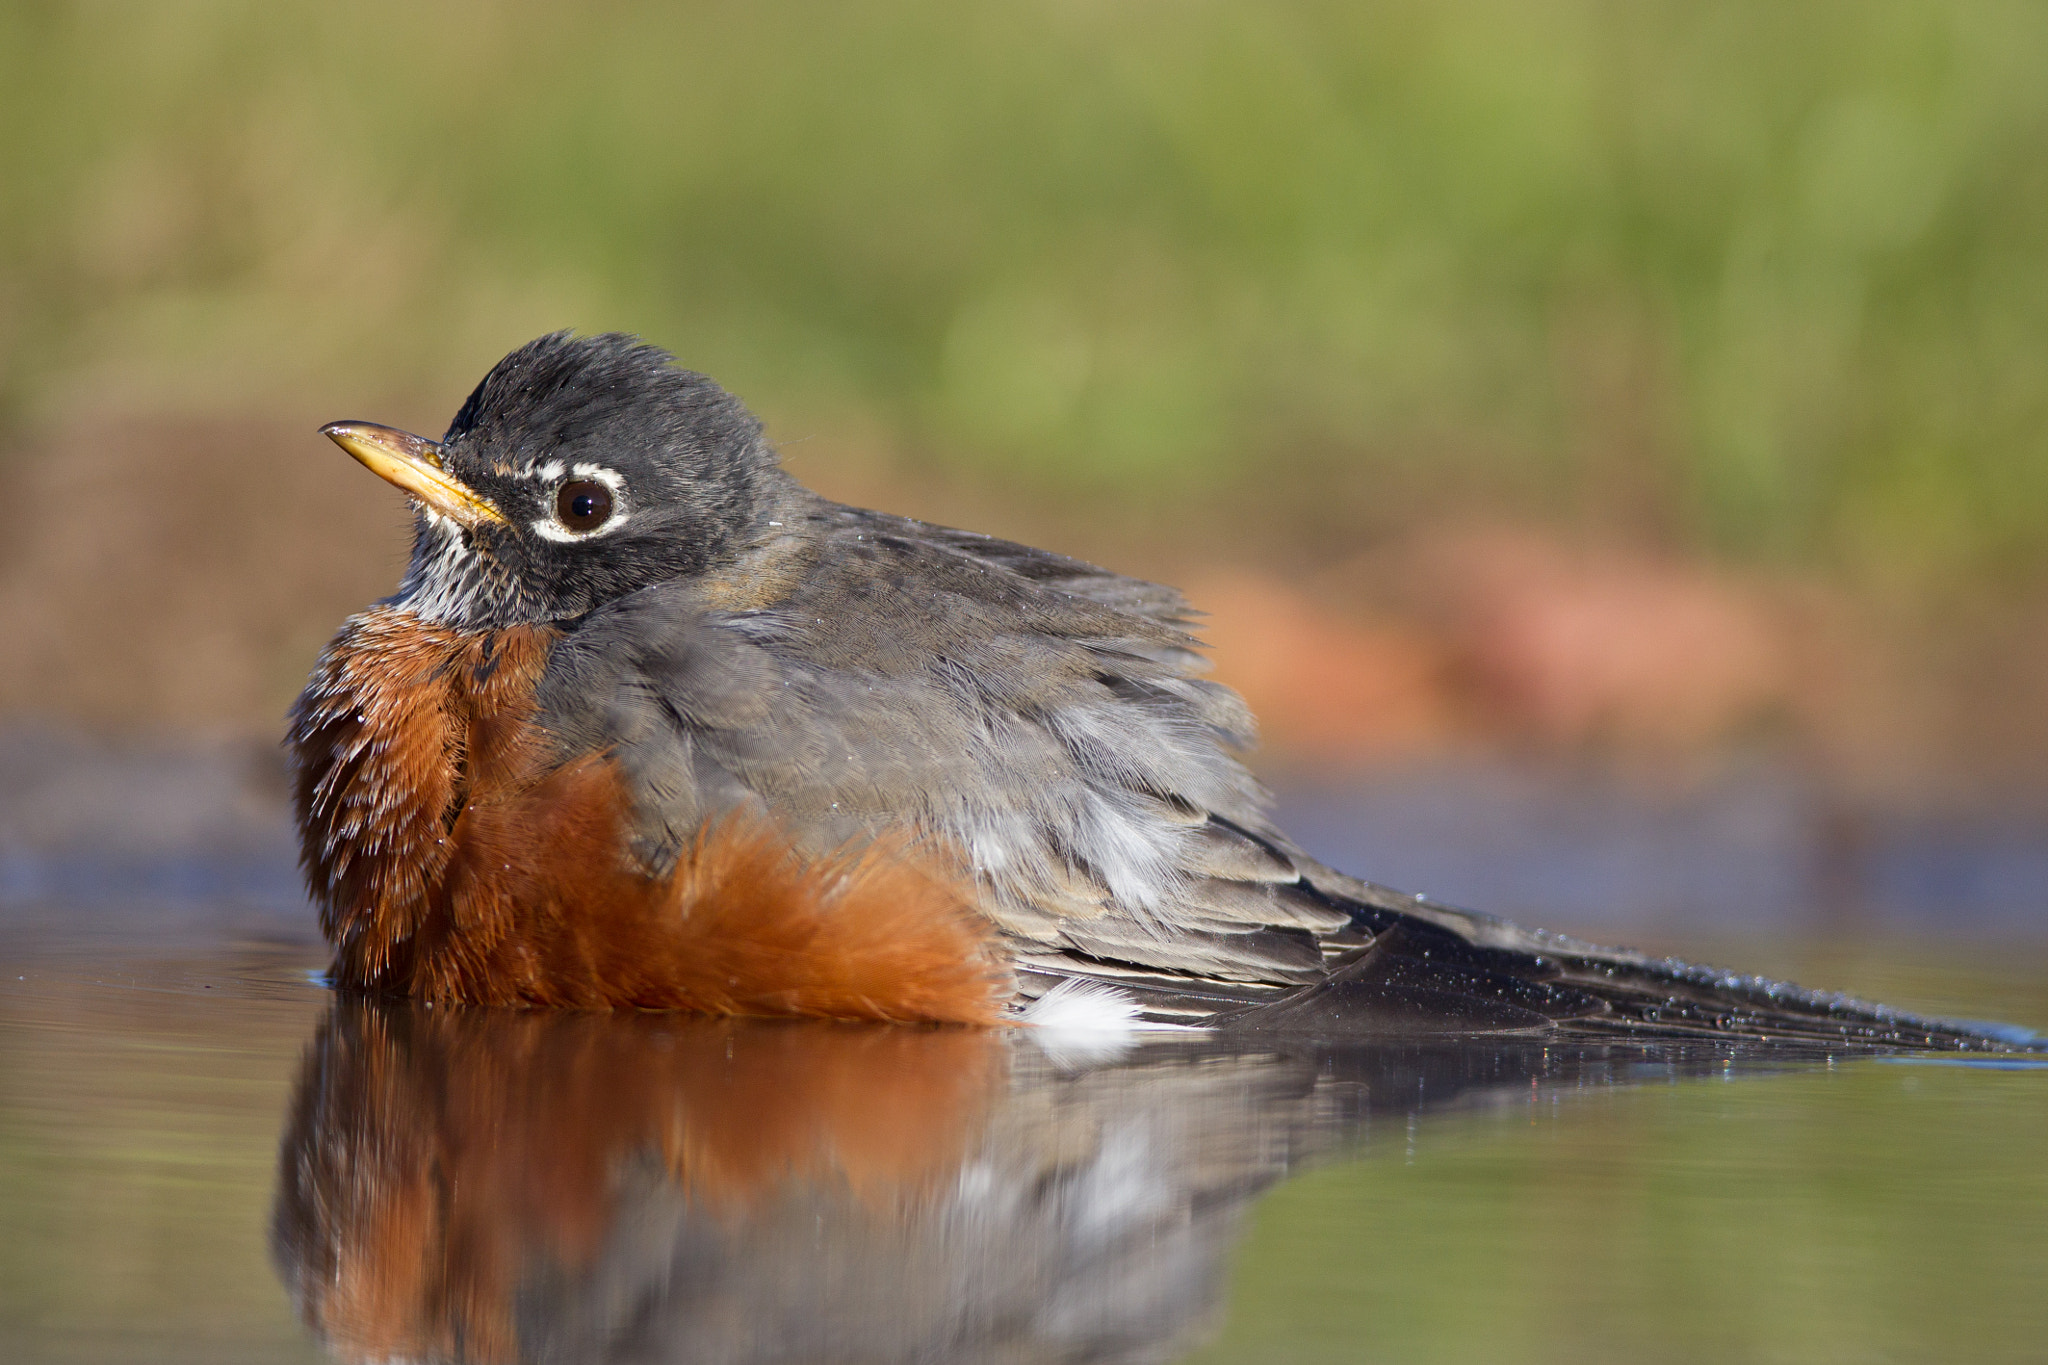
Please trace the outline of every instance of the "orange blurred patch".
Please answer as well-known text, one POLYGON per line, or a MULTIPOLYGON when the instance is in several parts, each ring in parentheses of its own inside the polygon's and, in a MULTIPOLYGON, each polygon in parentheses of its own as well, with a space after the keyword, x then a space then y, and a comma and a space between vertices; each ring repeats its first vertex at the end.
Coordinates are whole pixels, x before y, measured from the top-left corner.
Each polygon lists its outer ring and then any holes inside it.
POLYGON ((1621 552, 1576 550, 1528 533, 1499 531, 1453 535, 1421 548, 1414 569, 1480 706, 1511 732, 1538 742, 1580 744, 1596 740, 1663 748, 1696 746, 1721 738, 1788 701, 1791 671, 1782 615, 1764 592, 1704 566, 1621 552))
POLYGON ((1447 744, 1458 727, 1448 652, 1443 643, 1409 623, 1345 613, 1270 575, 1251 569, 1230 569, 1190 582, 1188 596, 1209 616, 1197 629, 1212 647, 1216 679, 1241 692, 1259 719, 1266 747, 1333 763, 1393 758, 1447 744))
POLYGON ((1265 745, 1294 761, 1337 765, 1418 755, 1485 737, 1556 747, 1600 743, 1663 749, 1708 745, 1795 702, 1795 615, 1765 589, 1701 565, 1616 550, 1582 550, 1526 531, 1497 530, 1434 533, 1294 583, 1248 568, 1219 571, 1192 583, 1190 597, 1211 615, 1200 630, 1213 647, 1217 678, 1240 691, 1260 717, 1265 745))

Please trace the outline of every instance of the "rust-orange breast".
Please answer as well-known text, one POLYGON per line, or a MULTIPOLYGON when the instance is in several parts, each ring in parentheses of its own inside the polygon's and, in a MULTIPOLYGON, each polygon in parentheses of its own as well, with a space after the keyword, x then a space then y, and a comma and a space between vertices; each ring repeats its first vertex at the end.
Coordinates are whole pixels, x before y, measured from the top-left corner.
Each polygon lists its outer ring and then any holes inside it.
POLYGON ((291 737, 303 862, 335 955, 336 985, 443 1002, 986 1023, 998 1020, 1002 978, 991 931, 962 878, 905 839, 882 839, 822 860, 800 861, 772 824, 733 817, 704 828, 666 876, 633 865, 625 848, 631 801, 608 754, 563 755, 535 721, 533 693, 558 632, 544 626, 461 633, 390 606, 353 617, 322 657, 296 709, 291 737))

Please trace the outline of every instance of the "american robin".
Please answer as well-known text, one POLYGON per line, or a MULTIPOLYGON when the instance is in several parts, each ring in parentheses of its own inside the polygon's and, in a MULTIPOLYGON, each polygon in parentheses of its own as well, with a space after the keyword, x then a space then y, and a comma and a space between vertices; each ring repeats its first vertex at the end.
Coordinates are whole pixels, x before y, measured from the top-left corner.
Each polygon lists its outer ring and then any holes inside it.
POLYGON ((334 423, 322 431, 415 502, 412 559, 396 594, 348 621, 320 659, 291 719, 303 861, 343 987, 450 1002, 978 1022, 1137 1019, 1283 1028, 1629 1028, 1917 1037, 1918 1021, 1529 931, 1370 885, 1311 860, 1267 819, 1264 792, 1239 760, 1254 724, 1237 696, 1206 677, 1181 594, 1053 553, 824 500, 782 471, 757 419, 722 387, 631 336, 553 334, 519 348, 489 371, 438 442, 367 423, 334 423))

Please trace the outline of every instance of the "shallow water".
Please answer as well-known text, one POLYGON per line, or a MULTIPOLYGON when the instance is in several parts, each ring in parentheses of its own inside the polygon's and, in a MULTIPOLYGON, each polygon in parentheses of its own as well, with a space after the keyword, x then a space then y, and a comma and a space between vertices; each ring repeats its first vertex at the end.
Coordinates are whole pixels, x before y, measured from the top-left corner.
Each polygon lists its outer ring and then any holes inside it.
MULTIPOLYGON (((318 955, 302 940, 144 940, 110 922, 48 915, 0 946, 0 1353, 7 1361, 569 1360, 2040 1360, 2048 1326, 2048 1069, 1666 1048, 1560 1047, 1496 1038, 1319 1050, 1181 1043, 1094 1056, 958 1032, 633 1018, 544 1018, 349 1006, 311 982, 318 955)), ((1899 941, 1853 952, 1756 941, 1731 960, 1886 996, 1895 1004, 2048 1026, 2041 951, 1957 954, 1899 941)))

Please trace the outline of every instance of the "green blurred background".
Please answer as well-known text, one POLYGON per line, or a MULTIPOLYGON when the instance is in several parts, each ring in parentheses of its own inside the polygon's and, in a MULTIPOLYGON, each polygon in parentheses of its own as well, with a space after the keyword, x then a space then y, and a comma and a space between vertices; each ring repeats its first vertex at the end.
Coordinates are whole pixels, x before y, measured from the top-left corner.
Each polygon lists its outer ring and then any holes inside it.
POLYGON ((1277 744, 1358 757, 1497 743, 1664 749, 1781 741, 1853 767, 2028 773, 2048 748, 2048 9, 2025 3, 1682 4, 1637 0, 940 5, 12 3, 0 22, 0 459, 23 499, 0 557, 0 618, 25 646, 0 672, 0 709, 107 724, 272 729, 324 633, 396 577, 403 516, 310 434, 321 420, 369 416, 435 431, 497 355, 550 328, 638 330, 747 397, 805 476, 830 493, 1023 537, 1207 590, 1228 676, 1274 717, 1277 744))

